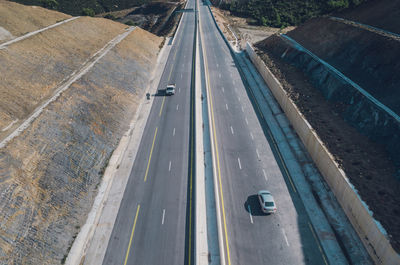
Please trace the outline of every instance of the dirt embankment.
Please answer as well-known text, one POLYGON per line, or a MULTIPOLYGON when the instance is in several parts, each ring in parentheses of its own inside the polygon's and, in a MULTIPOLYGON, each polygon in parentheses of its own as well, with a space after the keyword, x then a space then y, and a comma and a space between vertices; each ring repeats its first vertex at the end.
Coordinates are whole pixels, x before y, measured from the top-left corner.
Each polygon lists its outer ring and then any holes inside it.
POLYGON ((220 9, 214 6, 211 6, 211 9, 220 29, 221 29, 227 39, 235 44, 236 38, 238 39, 238 48, 245 50, 246 42, 253 44, 266 38, 278 32, 285 33, 290 30, 294 29, 294 27, 289 27, 282 29, 270 27, 262 26, 257 26, 249 24, 248 19, 233 16, 230 12, 226 10, 220 9))
MULTIPOLYGON (((29 127, 0 150, 0 264, 59 264, 63 262, 75 237, 84 223, 91 207, 108 160, 134 114, 152 73, 162 39, 137 27, 123 40, 113 48, 90 69, 85 75, 75 82, 54 101, 48 105, 29 127)), ((24 119, 34 107, 54 92, 55 86, 67 76, 76 70, 92 55, 118 34, 125 31, 126 25, 99 18, 81 18, 12 45, 0 52, 0 70, 1 74, 0 91, 0 109, 3 116, 0 121, 5 124, 3 117, 24 119)))
POLYGON ((359 22, 376 27, 395 33, 400 34, 400 0, 379 0, 377 1, 368 1, 360 6, 354 10, 350 10, 342 13, 334 14, 340 17, 359 22))
POLYGON ((12 2, 4 0, 0 0, 0 43, 4 42, 27 33, 46 27, 66 19, 70 18, 71 16, 59 12, 51 11, 41 7, 30 6, 26 6, 22 5, 12 2))
POLYGON ((87 60, 113 38, 124 31, 127 26, 114 22, 97 18, 82 17, 51 29, 9 46, 5 49, 0 50, 0 82, 0 139, 4 138, 38 106, 45 100, 53 94, 62 81, 78 69, 87 60), (8 127, 11 123, 14 126, 8 127))
POLYGON ((160 36, 171 36, 174 32, 174 30, 177 25, 182 14, 180 10, 184 9, 186 1, 179 1, 175 2, 150 2, 134 8, 97 15, 99 16, 130 25, 134 25, 160 36))
POLYGON ((393 111, 400 115, 400 79, 400 75, 394 73, 400 73, 400 42, 361 28, 334 21, 327 18, 318 18, 309 21, 295 30, 287 34, 322 59, 326 61, 352 80, 393 111))
POLYGON ((396 167, 383 146, 373 142, 350 125, 340 116, 346 106, 339 101, 331 102, 327 101, 306 74, 300 69, 281 58, 288 48, 287 44, 279 37, 275 35, 255 45, 257 52, 280 82, 324 143, 340 165, 361 197, 373 213, 375 219, 379 221, 388 232, 393 247, 398 250, 400 246, 400 227, 396 224, 400 223, 400 199, 398 195, 400 191, 400 183, 395 177, 396 167))

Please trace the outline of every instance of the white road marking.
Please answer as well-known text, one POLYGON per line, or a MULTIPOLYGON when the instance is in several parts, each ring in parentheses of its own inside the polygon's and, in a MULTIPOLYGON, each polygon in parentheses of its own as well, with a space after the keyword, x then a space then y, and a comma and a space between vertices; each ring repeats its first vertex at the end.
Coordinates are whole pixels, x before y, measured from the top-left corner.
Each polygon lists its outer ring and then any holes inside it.
POLYGON ((226 110, 228 110, 228 106, 226 102, 226 110))
POLYGON ((268 179, 266 173, 264 169, 262 169, 265 180, 268 182, 268 179))
POLYGON ((163 209, 162 222, 162 226, 164 224, 165 214, 165 209, 163 209))
POLYGON ((289 246, 289 243, 284 229, 282 227, 282 231, 286 242, 287 246, 289 246))
POLYGON ((174 127, 173 132, 173 136, 175 136, 175 133, 176 129, 174 127))
POLYGON ((248 205, 248 209, 251 223, 253 224, 253 218, 252 217, 250 205, 248 205))
POLYGON ((241 109, 244 114, 244 109, 242 105, 241 109))
POLYGON ((231 125, 230 129, 231 127, 231 132, 233 136, 234 134, 233 127, 231 125))
POLYGON ((218 69, 219 65, 219 64, 216 65, 218 69))
POLYGON ((169 161, 169 171, 171 171, 171 161, 169 161))
POLYGON ((257 147, 256 149, 256 153, 258 158, 260 158, 260 157, 257 147))
POLYGON ((177 104, 176 110, 180 109, 179 108, 179 104, 177 104))
POLYGON ((242 169, 241 164, 240 158, 238 158, 238 160, 239 168, 242 169))
POLYGON ((224 92, 224 87, 222 87, 222 92, 224 92))
POLYGON ((254 137, 251 131, 250 133, 250 137, 251 135, 252 140, 254 140, 254 137))
POLYGON ((248 121, 246 116, 245 120, 247 125, 248 125, 248 121))

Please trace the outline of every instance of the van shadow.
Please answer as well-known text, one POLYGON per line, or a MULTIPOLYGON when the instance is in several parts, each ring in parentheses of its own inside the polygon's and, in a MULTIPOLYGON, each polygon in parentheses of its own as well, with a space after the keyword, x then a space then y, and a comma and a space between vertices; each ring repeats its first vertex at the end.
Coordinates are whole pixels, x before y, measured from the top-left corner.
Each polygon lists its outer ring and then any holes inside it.
POLYGON ((268 215, 270 214, 265 214, 261 209, 261 207, 258 198, 259 197, 255 194, 249 196, 244 204, 244 207, 247 212, 254 216, 261 216, 268 215))

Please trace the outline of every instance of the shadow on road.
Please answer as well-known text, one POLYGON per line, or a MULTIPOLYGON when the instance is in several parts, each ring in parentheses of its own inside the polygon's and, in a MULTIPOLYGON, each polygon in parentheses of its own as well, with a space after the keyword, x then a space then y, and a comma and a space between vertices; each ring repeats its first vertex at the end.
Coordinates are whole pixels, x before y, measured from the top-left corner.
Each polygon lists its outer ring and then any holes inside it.
POLYGON ((249 196, 244 204, 244 207, 247 212, 251 213, 252 216, 261 216, 268 215, 270 214, 265 214, 261 209, 258 198, 256 194, 249 196))

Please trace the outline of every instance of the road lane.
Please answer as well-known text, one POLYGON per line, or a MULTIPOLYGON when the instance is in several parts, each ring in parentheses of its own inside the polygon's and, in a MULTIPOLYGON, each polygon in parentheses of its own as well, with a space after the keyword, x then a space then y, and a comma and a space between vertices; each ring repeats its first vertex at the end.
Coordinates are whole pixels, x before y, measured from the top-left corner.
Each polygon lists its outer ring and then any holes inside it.
MULTIPOLYGON (((188 198, 189 171, 190 111, 191 80, 193 52, 194 26, 195 15, 193 11, 184 12, 180 26, 176 34, 170 54, 158 88, 165 88, 168 83, 175 83, 177 92, 174 96, 168 96, 154 94, 155 98, 138 151, 124 194, 112 234, 107 249, 103 264, 186 264, 189 254, 185 243, 189 240, 187 230, 191 222, 187 204, 188 198)), ((186 9, 194 8, 194 0, 189 0, 186 9)))
POLYGON ((205 65, 208 82, 208 99, 212 104, 211 123, 215 127, 211 137, 214 137, 215 147, 216 164, 219 183, 223 224, 225 264, 324 264, 325 260, 311 229, 301 201, 287 179, 283 176, 269 144, 258 121, 257 116, 247 95, 245 87, 228 48, 219 33, 206 6, 200 5, 200 30, 205 60, 205 65), (277 214, 267 216, 262 213, 255 195, 259 189, 269 189, 274 195, 278 208, 277 214), (235 133, 231 133, 231 125, 235 133))

